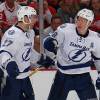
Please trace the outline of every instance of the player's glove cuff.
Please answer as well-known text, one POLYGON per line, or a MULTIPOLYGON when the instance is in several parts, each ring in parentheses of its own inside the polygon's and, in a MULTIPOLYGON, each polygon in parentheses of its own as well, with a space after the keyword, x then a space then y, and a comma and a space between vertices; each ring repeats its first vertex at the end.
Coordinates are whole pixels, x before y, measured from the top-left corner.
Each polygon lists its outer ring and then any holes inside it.
POLYGON ((49 57, 43 54, 41 54, 40 60, 36 63, 40 65, 43 67, 48 68, 50 66, 55 65, 55 61, 49 57))

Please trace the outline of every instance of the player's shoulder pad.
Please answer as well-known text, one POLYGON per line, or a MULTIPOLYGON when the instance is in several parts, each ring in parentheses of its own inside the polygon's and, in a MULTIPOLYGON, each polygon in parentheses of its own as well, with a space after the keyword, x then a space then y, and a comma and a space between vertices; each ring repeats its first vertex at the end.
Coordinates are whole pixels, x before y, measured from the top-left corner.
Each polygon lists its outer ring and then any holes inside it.
POLYGON ((5 33, 7 33, 7 36, 12 38, 16 38, 19 37, 17 38, 21 37, 21 33, 20 35, 21 31, 14 26, 10 27, 5 33))
POLYGON ((20 36, 20 32, 18 31, 12 26, 13 27, 11 27, 5 32, 4 37, 4 38, 12 40, 14 42, 16 40, 20 40, 18 39, 22 36, 20 36))
POLYGON ((15 29, 13 26, 11 27, 7 30, 6 31, 5 33, 9 34, 7 35, 9 36, 13 36, 14 35, 16 30, 15 29))

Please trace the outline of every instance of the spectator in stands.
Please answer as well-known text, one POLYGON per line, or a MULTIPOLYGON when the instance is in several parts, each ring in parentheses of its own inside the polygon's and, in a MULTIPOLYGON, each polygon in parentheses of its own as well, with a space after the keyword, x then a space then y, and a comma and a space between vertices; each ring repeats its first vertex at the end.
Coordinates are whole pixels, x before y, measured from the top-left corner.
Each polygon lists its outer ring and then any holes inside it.
POLYGON ((3 10, 1 13, 0 11, 0 41, 1 43, 1 39, 2 37, 4 32, 10 27, 7 22, 6 19, 6 17, 3 10))
POLYGON ((0 6, 0 11, 4 11, 7 21, 9 25, 13 25, 13 24, 17 23, 17 16, 16 18, 17 11, 20 7, 20 5, 14 0, 5 0, 5 2, 3 2, 0 6))
POLYGON ((30 2, 29 5, 31 7, 33 7, 37 12, 39 10, 39 6, 38 2, 34 0, 35 1, 30 2))
POLYGON ((63 0, 65 4, 67 4, 71 6, 70 8, 71 10, 71 15, 74 20, 73 16, 74 17, 76 15, 79 10, 80 6, 79 8, 79 0, 69 0, 71 1, 67 0, 63 0))
POLYGON ((80 0, 80 9, 86 8, 90 9, 91 1, 92 0, 80 0))
POLYGON ((49 5, 56 9, 57 10, 59 8, 59 4, 60 0, 47 0, 49 5))
POLYGON ((49 6, 47 0, 44 0, 43 2, 43 6, 44 10, 43 8, 44 12, 44 26, 45 28, 49 26, 50 25, 52 16, 56 14, 56 11, 53 7, 49 6))
POLYGON ((66 1, 62 1, 59 3, 60 7, 57 11, 57 13, 61 18, 63 22, 63 23, 70 22, 68 23, 72 22, 70 23, 74 22, 74 19, 75 15, 72 11, 73 4, 71 3, 66 2, 68 3, 64 2, 66 1))
POLYGON ((15 0, 19 3, 17 4, 23 5, 27 5, 28 4, 28 0, 15 0))
MULTIPOLYGON (((47 0, 44 0, 43 3, 43 13, 44 17, 43 15, 44 21, 44 28, 48 27, 49 26, 50 26, 52 16, 56 14, 56 11, 53 7, 49 6, 47 0)), ((39 10, 39 5, 37 1, 35 0, 34 0, 28 5, 31 7, 35 8, 38 13, 39 10)), ((39 22, 37 22, 34 27, 36 31, 37 35, 39 32, 39 22)))
POLYGON ((55 15, 55 17, 54 15, 51 19, 51 25, 44 30, 44 34, 48 35, 49 33, 53 33, 57 28, 59 26, 62 24, 62 21, 60 16, 55 15))
POLYGON ((100 33, 100 0, 92 0, 91 7, 92 5, 92 10, 94 11, 95 17, 94 21, 91 27, 91 29, 100 33))

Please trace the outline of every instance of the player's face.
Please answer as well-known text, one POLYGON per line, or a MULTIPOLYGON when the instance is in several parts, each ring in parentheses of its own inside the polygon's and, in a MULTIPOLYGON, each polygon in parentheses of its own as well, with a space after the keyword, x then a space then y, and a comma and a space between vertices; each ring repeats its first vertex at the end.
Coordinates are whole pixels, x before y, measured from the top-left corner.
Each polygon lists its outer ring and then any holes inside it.
POLYGON ((81 17, 78 17, 76 21, 76 27, 79 33, 84 33, 85 35, 84 31, 86 31, 90 25, 90 21, 89 23, 88 20, 81 17))
POLYGON ((35 26, 33 25, 37 22, 38 18, 37 15, 31 15, 30 18, 31 16, 30 20, 31 18, 31 25, 32 25, 35 26))
POLYGON ((51 23, 51 25, 54 31, 58 28, 57 27, 61 25, 62 24, 61 19, 57 18, 55 19, 53 19, 51 23))
POLYGON ((36 15, 32 15, 28 17, 29 16, 26 16, 24 18, 24 22, 29 26, 30 25, 34 26, 34 25, 37 21, 37 16, 36 15))

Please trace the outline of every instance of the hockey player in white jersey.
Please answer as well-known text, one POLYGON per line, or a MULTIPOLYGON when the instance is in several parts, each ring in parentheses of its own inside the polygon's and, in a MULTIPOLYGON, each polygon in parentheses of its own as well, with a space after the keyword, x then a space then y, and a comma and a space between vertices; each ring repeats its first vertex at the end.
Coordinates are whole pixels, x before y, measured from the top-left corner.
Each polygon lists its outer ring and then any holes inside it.
POLYGON ((17 15, 18 17, 18 24, 17 24, 13 26, 5 32, 5 33, 2 39, 0 53, 1 60, 1 64, 3 69, 6 70, 7 74, 7 80, 6 85, 3 90, 2 95, 2 96, 1 100, 35 100, 34 96, 34 92, 30 81, 29 77, 24 78, 22 79, 18 79, 20 74, 23 73, 24 73, 24 76, 26 72, 28 72, 31 68, 31 62, 35 63, 36 61, 39 65, 40 64, 44 66, 47 66, 55 62, 48 57, 42 54, 42 55, 38 53, 33 49, 34 41, 33 42, 34 36, 34 31, 31 29, 30 28, 36 23, 37 19, 37 14, 35 9, 27 6, 22 6, 18 11, 17 15), (22 96, 24 93, 24 97, 22 96))
MULTIPOLYGON (((93 14, 92 10, 86 9, 81 9, 77 14, 75 20, 75 24, 73 24, 67 23, 60 26, 54 33, 44 40, 44 48, 51 52, 55 52, 53 53, 56 54, 57 58, 57 62, 58 70, 56 74, 54 82, 51 88, 50 94, 49 95, 48 100, 66 100, 67 97, 70 90, 75 90, 77 93, 80 99, 81 100, 97 100, 96 92, 93 84, 89 73, 94 62, 98 72, 100 72, 100 47, 99 42, 100 44, 100 39, 97 32, 96 32, 89 30, 89 26, 90 26, 94 18, 94 14, 93 14)), ((99 90, 100 88, 100 73, 99 76, 96 82, 96 85, 99 90)))

